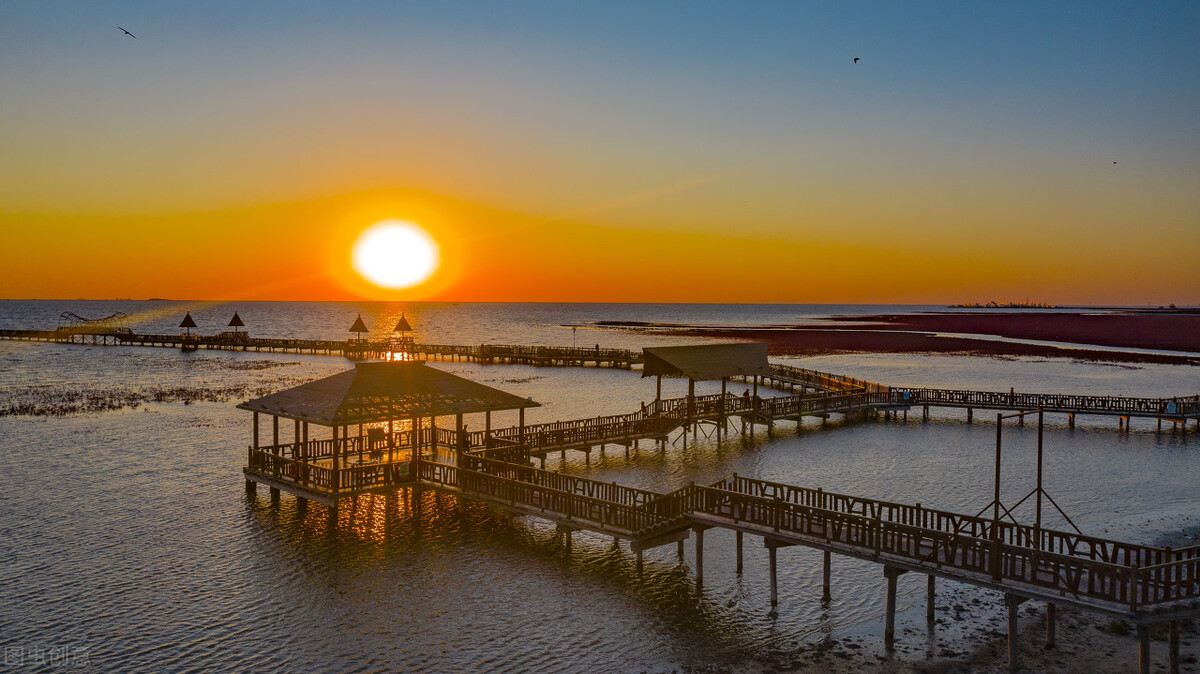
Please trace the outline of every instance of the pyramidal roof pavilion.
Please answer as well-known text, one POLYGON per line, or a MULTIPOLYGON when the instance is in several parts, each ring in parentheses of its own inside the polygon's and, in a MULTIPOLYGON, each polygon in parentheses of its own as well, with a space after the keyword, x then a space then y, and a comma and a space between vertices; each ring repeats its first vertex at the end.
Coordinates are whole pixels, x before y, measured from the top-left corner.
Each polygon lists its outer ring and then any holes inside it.
POLYGON ((402 419, 519 409, 538 407, 540 403, 429 367, 420 361, 360 362, 354 369, 240 404, 237 408, 327 426, 334 426, 402 419))

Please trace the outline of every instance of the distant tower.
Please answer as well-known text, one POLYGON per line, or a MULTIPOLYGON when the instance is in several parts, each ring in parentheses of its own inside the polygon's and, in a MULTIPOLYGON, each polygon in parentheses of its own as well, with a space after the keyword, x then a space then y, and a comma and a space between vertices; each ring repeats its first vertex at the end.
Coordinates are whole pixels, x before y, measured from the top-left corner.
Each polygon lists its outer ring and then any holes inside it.
POLYGON ((237 328, 242 327, 246 326, 244 323, 236 311, 228 325, 235 328, 235 334, 239 332, 237 328))
POLYGON ((363 342, 367 341, 363 335, 369 331, 362 319, 360 313, 349 330, 351 332, 357 333, 357 338, 353 341, 363 342))
POLYGON ((391 339, 390 349, 395 359, 404 360, 410 360, 414 344, 413 333, 413 329, 402 312, 401 317, 393 330, 393 335, 391 339))

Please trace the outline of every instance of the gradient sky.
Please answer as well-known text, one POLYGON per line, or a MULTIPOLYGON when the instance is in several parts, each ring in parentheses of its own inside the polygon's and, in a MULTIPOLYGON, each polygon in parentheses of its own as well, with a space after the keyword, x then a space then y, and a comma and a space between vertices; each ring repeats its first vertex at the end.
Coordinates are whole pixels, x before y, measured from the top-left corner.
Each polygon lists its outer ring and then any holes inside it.
POLYGON ((33 2, 0 2, 0 298, 413 299, 531 301, 861 302, 929 303, 1026 299, 1065 304, 1200 304, 1200 2, 815 3, 675 2, 33 2), (441 243, 445 267, 425 286, 390 294, 369 288, 349 271, 349 248, 359 230, 384 217, 421 222, 441 243))

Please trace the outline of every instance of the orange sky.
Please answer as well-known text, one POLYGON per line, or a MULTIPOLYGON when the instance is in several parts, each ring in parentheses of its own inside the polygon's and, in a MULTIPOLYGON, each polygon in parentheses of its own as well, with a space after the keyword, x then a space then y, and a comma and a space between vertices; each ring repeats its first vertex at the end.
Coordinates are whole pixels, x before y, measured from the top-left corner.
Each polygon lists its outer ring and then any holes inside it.
POLYGON ((767 6, 753 15, 730 7, 683 13, 678 6, 547 6, 533 13, 494 7, 464 14, 369 3, 352 13, 279 18, 258 4, 219 3, 222 8, 157 6, 140 13, 137 41, 106 31, 110 16, 87 3, 66 14, 38 5, 0 7, 0 202, 0 298, 413 299, 464 301, 604 301, 916 303, 1030 299, 1060 304, 1200 304, 1200 132, 1200 79, 1193 7, 1120 4, 1082 16, 1063 7, 1028 6, 1038 17, 994 7, 882 9, 869 19, 830 8, 767 6), (392 217, 423 224, 440 242, 444 267, 422 286, 401 292, 371 288, 349 270, 350 245, 363 227, 392 217))

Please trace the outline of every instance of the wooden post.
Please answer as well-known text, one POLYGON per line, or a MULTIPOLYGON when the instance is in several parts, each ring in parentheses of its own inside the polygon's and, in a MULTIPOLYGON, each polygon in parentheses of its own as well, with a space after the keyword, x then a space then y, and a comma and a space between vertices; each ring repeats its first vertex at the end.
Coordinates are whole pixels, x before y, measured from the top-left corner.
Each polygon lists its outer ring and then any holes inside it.
POLYGON ((658 374, 656 382, 656 403, 661 401, 662 375, 658 374))
POLYGON ((1075 413, 1068 413, 1068 424, 1070 429, 1074 429, 1075 425, 1075 413))
POLYGON ((1009 663, 1008 667, 1010 671, 1018 671, 1021 665, 1021 655, 1019 643, 1018 620, 1019 606, 1023 599, 1012 593, 1005 593, 1005 600, 1007 611, 1007 646, 1009 663))
POLYGON ((688 379, 687 417, 687 420, 689 424, 693 422, 695 414, 694 391, 695 380, 690 377, 688 379))
POLYGON ((695 532, 696 539, 695 544, 696 568, 696 575, 697 585, 702 585, 703 581, 703 538, 704 528, 696 527, 695 532))
POLYGON ((823 554, 823 599, 827 601, 831 598, 831 552, 826 550, 823 554))
POLYGON ((885 620, 884 641, 885 649, 892 650, 894 646, 897 579, 902 571, 893 567, 885 566, 884 571, 887 583, 885 606, 885 620))
POLYGON ((768 542, 770 583, 771 593, 771 604, 772 608, 776 607, 778 603, 777 580, 777 546, 773 545, 768 542))
POLYGON ((1168 674, 1178 674, 1180 662, 1179 653, 1180 640, 1178 622, 1177 620, 1168 621, 1168 647, 1169 651, 1168 660, 1168 674))
MULTIPOLYGON (((304 463, 307 464, 310 462, 309 432, 309 424, 305 420, 302 425, 302 455, 304 463)), ((302 482, 307 485, 309 478, 309 470, 306 464, 302 471, 302 482)))
POLYGON ((525 409, 520 407, 519 412, 519 444, 524 445, 525 443, 525 409))
POLYGON ((643 551, 639 548, 636 552, 636 569, 639 576, 641 576, 643 569, 643 551))
POLYGON ((1142 624, 1138 624, 1136 628, 1137 632, 1138 646, 1138 670, 1139 674, 1149 674, 1151 667, 1150 638, 1150 631, 1148 625, 1142 624))
POLYGON ((717 432, 718 441, 720 439, 721 433, 725 426, 726 420, 726 405, 727 377, 721 377, 721 396, 719 410, 720 421, 717 432))
MULTIPOLYGON (((485 439, 484 443, 485 447, 489 446, 490 441, 491 437, 491 410, 487 410, 485 413, 485 439)), ((543 458, 544 461, 544 455, 543 458)))
POLYGON ((1047 649, 1055 647, 1056 637, 1056 604, 1052 603, 1048 603, 1046 609, 1046 631, 1045 646, 1047 649))
POLYGON ((991 559, 990 558, 991 573, 994 580, 998 580, 1000 576, 1000 556, 999 552, 1000 540, 999 524, 1000 520, 1000 495, 1001 461, 1002 417, 1002 413, 997 413, 996 441, 994 479, 994 492, 993 509, 991 559))
POLYGON ((929 415, 929 406, 924 404, 923 409, 923 421, 928 421, 929 415))
POLYGON ((332 462, 331 489, 335 494, 338 490, 339 486, 339 466, 340 462, 339 447, 339 438, 340 434, 338 425, 332 426, 331 458, 332 462))
POLYGON ((279 447, 279 417, 276 415, 272 415, 273 423, 273 452, 280 456, 281 453, 279 447))
POLYGON ((463 438, 464 432, 463 413, 456 413, 456 420, 455 451, 456 455, 462 451, 462 448, 466 446, 463 438))
POLYGON ((934 575, 930 574, 927 577, 926 617, 928 623, 933 623, 935 619, 935 586, 936 580, 934 575))
POLYGON ((972 423, 973 415, 973 409, 969 407, 967 409, 967 422, 968 424, 972 423))
POLYGON ((679 560, 683 560, 684 556, 684 544, 683 540, 679 540, 677 544, 677 552, 679 560))
POLYGON ((301 423, 299 419, 294 419, 294 432, 292 450, 292 459, 296 460, 300 460, 301 438, 301 423))
POLYGON ((260 449, 259 430, 259 412, 255 411, 253 414, 253 446, 256 451, 260 449))
POLYGON ((743 571, 743 531, 736 531, 736 573, 740 576, 743 571))

